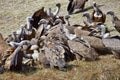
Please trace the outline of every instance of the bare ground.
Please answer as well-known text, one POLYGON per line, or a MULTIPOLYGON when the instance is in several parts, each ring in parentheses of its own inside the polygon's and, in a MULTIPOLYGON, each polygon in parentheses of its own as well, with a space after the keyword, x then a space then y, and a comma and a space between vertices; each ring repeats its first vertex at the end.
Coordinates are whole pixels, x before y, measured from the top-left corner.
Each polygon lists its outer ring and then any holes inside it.
MULTIPOLYGON (((19 73, 13 72, 8 71, 2 74, 0 74, 0 80, 120 80, 120 60, 114 59, 112 55, 103 55, 105 56, 100 56, 100 60, 92 62, 87 62, 82 60, 78 62, 76 60, 68 63, 68 67, 67 72, 65 72, 54 69, 45 68, 40 70, 40 69, 29 69, 19 73)), ((25 19, 27 16, 31 16, 33 13, 35 11, 43 6, 46 8, 44 9, 46 9, 50 7, 54 10, 53 11, 55 10, 55 3, 56 3, 60 2, 62 6, 61 8, 60 15, 66 15, 67 13, 66 8, 69 1, 70 0, 52 0, 54 1, 46 0, 0 0, 0 31, 3 35, 5 37, 12 32, 18 29, 21 24, 25 24, 25 19)), ((100 5, 100 7, 105 13, 110 10, 114 11, 116 15, 120 18, 120 1, 118 0, 89 0, 86 5, 85 10, 85 12, 91 12, 92 10, 91 6, 93 1, 98 2, 96 3, 100 5)), ((83 12, 80 13, 71 15, 71 20, 70 18, 71 24, 82 24, 83 20, 85 20, 82 16, 83 12)), ((108 16, 107 15, 107 20, 105 24, 108 26, 106 27, 112 28, 111 18, 108 16)), ((120 33, 114 32, 111 34, 118 34, 120 33)))

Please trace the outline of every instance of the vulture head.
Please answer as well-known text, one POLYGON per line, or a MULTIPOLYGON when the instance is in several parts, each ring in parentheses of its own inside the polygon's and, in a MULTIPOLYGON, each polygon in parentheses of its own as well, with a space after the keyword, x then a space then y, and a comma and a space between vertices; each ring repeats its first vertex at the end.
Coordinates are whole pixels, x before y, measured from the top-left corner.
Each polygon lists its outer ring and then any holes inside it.
POLYGON ((49 21, 45 19, 41 19, 38 23, 38 25, 43 24, 48 24, 49 22, 49 21))
POLYGON ((48 8, 47 13, 48 16, 53 17, 52 13, 51 10, 52 12, 51 8, 48 8))
POLYGON ((51 22, 45 19, 41 19, 38 23, 38 25, 39 25, 43 24, 45 29, 49 29, 50 27, 49 23, 51 22))
POLYGON ((97 7, 96 2, 93 2, 93 7, 97 7))
POLYGON ((55 5, 60 8, 62 6, 60 5, 62 4, 58 3, 55 5))
POLYGON ((116 16, 115 15, 113 11, 109 11, 108 13, 107 11, 107 15, 110 15, 112 17, 112 21, 114 24, 114 21, 119 21, 119 18, 116 16))
POLYGON ((114 12, 112 11, 107 12, 108 15, 114 15, 114 12))
POLYGON ((56 19, 54 23, 55 24, 59 24, 59 26, 61 30, 62 32, 64 28, 63 29, 63 24, 61 19, 56 19))
POLYGON ((70 24, 69 20, 70 16, 69 15, 65 15, 67 16, 64 16, 66 24, 66 25, 70 26, 70 24))
POLYGON ((62 20, 60 19, 56 19, 54 23, 57 24, 62 23, 62 20))

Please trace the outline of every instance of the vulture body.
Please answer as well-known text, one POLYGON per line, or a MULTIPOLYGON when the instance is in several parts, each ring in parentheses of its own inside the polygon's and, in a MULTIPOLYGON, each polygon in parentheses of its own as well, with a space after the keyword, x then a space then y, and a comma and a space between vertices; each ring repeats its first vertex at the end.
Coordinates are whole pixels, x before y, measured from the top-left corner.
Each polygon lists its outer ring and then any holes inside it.
POLYGON ((8 47, 8 46, 4 40, 4 39, 1 33, 0 34, 0 60, 5 51, 8 47))
POLYGON ((12 54, 12 52, 16 49, 14 48, 13 48, 7 45, 5 41, 4 42, 4 37, 3 39, 1 32, 0 35, 0 61, 2 65, 6 63, 5 62, 8 56, 12 54))
POLYGON ((111 15, 112 19, 112 21, 116 30, 120 33, 120 20, 116 15, 115 17, 114 12, 110 11, 106 13, 109 15, 111 15))
POLYGON ((106 15, 102 12, 103 11, 99 9, 95 2, 93 2, 93 9, 95 10, 93 10, 91 18, 93 22, 98 22, 105 23, 106 17, 106 15))
POLYGON ((90 47, 87 46, 90 46, 86 44, 85 46, 82 42, 80 42, 72 40, 68 40, 68 44, 71 50, 71 53, 72 51, 74 55, 75 54, 77 60, 81 59, 82 57, 86 59, 84 60, 96 60, 98 57, 98 55, 94 48, 90 47))
POLYGON ((69 14, 73 13, 74 10, 77 9, 83 10, 85 5, 85 3, 89 0, 68 0, 70 1, 68 5, 67 10, 69 14))
POLYGON ((66 65, 65 59, 63 58, 65 58, 64 55, 65 51, 63 47, 59 45, 53 44, 50 43, 49 46, 48 45, 45 49, 45 54, 47 58, 47 59, 50 63, 50 67, 52 68, 56 66, 57 68, 58 66, 60 70, 64 70, 64 68, 66 65))
POLYGON ((88 42, 91 46, 92 47, 100 54, 104 54, 102 55, 106 54, 110 54, 112 52, 108 50, 103 43, 102 39, 92 36, 82 36, 84 40, 88 41, 88 42))

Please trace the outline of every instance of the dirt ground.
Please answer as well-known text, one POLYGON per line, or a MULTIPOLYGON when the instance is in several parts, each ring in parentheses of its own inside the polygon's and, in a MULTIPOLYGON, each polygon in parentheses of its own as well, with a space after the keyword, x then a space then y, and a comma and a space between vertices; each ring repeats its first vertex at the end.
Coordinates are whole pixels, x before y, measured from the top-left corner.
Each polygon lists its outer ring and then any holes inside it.
MULTIPOLYGON (((102 55, 104 56, 100 56, 100 60, 92 62, 81 61, 77 62, 76 60, 68 63, 68 68, 67 72, 59 71, 60 70, 46 68, 42 69, 32 69, 28 70, 18 73, 8 71, 2 74, 0 74, 0 80, 41 80, 120 80, 120 60, 116 59, 114 59, 113 55, 102 55)), ((26 18, 27 16, 31 16, 34 12, 43 6, 45 7, 45 10, 47 10, 50 6, 54 12, 55 8, 55 4, 59 2, 61 3, 61 10, 59 15, 67 15, 67 7, 69 0, 0 0, 0 32, 4 37, 4 38, 8 36, 11 33, 19 28, 21 24, 25 24, 26 22, 26 18)), ((105 13, 106 13, 111 10, 115 12, 115 13, 120 19, 120 0, 88 0, 85 7, 85 10, 86 11, 75 14, 71 15, 71 16, 70 20, 71 24, 83 24, 83 20, 86 20, 82 16, 84 12, 92 12, 92 2, 94 1, 98 4, 100 9, 105 13)), ((108 15, 105 25, 111 29, 113 29, 113 25, 112 24, 111 19, 108 15)), ((110 34, 119 34, 119 33, 115 31, 110 34)))

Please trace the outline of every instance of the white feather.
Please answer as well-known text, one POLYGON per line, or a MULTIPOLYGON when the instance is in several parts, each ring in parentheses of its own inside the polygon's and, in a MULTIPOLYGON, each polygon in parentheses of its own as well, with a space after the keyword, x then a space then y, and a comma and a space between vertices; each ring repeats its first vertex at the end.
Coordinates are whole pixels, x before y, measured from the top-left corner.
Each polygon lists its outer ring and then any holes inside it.
POLYGON ((102 17, 102 14, 99 14, 98 16, 97 12, 95 12, 94 17, 102 17))
POLYGON ((33 52, 32 56, 34 60, 38 60, 39 62, 39 54, 38 50, 34 50, 34 54, 33 52))
POLYGON ((107 33, 103 35, 103 38, 107 38, 111 35, 108 33, 107 33))

